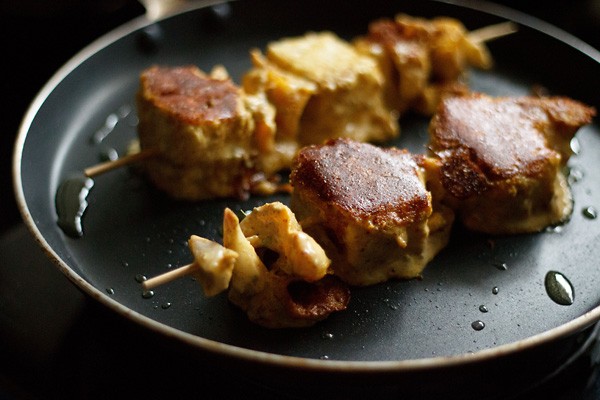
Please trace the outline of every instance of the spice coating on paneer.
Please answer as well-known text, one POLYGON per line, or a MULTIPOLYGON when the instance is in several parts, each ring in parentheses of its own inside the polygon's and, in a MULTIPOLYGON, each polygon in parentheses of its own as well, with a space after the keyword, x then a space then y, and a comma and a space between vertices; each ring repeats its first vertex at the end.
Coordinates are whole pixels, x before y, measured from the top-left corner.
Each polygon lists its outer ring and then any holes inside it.
POLYGON ((384 74, 386 98, 389 105, 401 113, 411 110, 428 115, 433 114, 438 103, 445 96, 468 92, 468 87, 463 79, 467 69, 471 66, 484 69, 490 68, 493 60, 484 44, 475 42, 469 37, 468 32, 461 22, 453 18, 441 17, 428 19, 399 14, 393 19, 381 19, 370 23, 367 35, 356 38, 355 46, 362 52, 375 58, 384 74))
POLYGON ((460 219, 470 229, 490 233, 518 233, 539 231, 549 225, 562 222, 569 217, 572 207, 570 191, 562 170, 571 155, 570 142, 577 130, 582 126, 590 122, 596 111, 579 102, 561 97, 540 97, 494 98, 480 93, 446 99, 440 106, 430 125, 430 152, 441 160, 441 183, 447 191, 449 204, 456 209, 460 219))
POLYGON ((347 283, 360 286, 369 285, 395 278, 414 278, 419 276, 429 261, 446 245, 453 218, 452 212, 434 200, 426 185, 429 175, 436 176, 437 164, 420 156, 416 156, 399 149, 383 149, 369 144, 359 143, 346 139, 336 139, 319 146, 310 146, 301 150, 292 168, 291 179, 294 189, 290 206, 298 217, 303 228, 321 244, 332 259, 332 268, 335 274, 347 283))
POLYGON ((302 36, 285 38, 269 43, 264 55, 257 51, 253 53, 254 68, 250 74, 263 74, 263 87, 276 109, 284 128, 283 136, 294 138, 299 145, 318 144, 330 138, 345 137, 360 141, 383 141, 396 137, 399 133, 396 113, 385 106, 383 96, 383 77, 375 61, 370 57, 359 52, 349 43, 330 32, 310 32, 302 36))
POLYGON ((144 163, 145 171, 154 184, 174 197, 192 200, 217 197, 239 197, 244 195, 252 175, 251 160, 255 153, 253 138, 255 124, 252 114, 245 108, 243 92, 228 79, 213 79, 194 66, 169 68, 156 66, 143 71, 140 80, 141 84, 137 99, 138 119, 138 133, 141 150, 152 149, 158 150, 158 155, 149 159, 144 163))

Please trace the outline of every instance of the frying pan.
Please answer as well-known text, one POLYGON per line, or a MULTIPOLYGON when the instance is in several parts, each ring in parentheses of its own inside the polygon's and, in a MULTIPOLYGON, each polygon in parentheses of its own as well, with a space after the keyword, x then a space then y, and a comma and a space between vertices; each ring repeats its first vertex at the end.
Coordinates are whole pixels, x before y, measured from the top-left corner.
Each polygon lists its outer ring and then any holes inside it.
MULTIPOLYGON (((550 93, 569 96, 600 108, 597 96, 600 54, 583 42, 537 19, 491 3, 462 1, 384 1, 354 2, 341 0, 289 2, 264 0, 201 4, 158 21, 138 18, 90 44, 58 71, 35 98, 22 123, 14 151, 14 176, 17 201, 25 222, 45 252, 79 289, 116 313, 135 322, 182 352, 182 368, 187 358, 214 363, 268 387, 307 397, 399 396, 492 397, 515 393, 534 385, 555 372, 590 341, 600 314, 600 245, 600 221, 591 218, 591 207, 600 207, 600 132, 596 123, 581 129, 572 145, 576 153, 569 164, 575 211, 568 223, 536 234, 495 237, 473 233, 456 224, 448 246, 433 260, 419 280, 395 281, 353 290, 349 309, 307 329, 270 330, 254 325, 222 295, 205 299, 197 283, 186 277, 155 289, 153 295, 142 295, 141 276, 151 277, 192 261, 185 242, 192 233, 219 241, 223 208, 244 211, 271 200, 289 201, 288 196, 252 197, 246 201, 227 199, 192 203, 173 200, 147 183, 133 168, 122 168, 97 177, 88 197, 81 238, 66 236, 56 223, 55 194, 60 183, 112 152, 123 153, 136 134, 135 98, 140 71, 153 64, 173 65, 194 64, 205 70, 222 63, 236 80, 250 68, 249 49, 262 48, 271 40, 329 29, 347 40, 366 32, 369 21, 401 12, 426 17, 445 15, 460 19, 470 30, 511 19, 519 25, 519 32, 488 44, 496 62, 492 71, 473 71, 468 75, 472 89, 494 95, 523 95, 540 86, 550 93), (558 273, 569 281, 575 295, 571 305, 562 305, 552 299, 545 284, 547 273, 558 273)), ((401 120, 402 136, 393 145, 424 153, 429 119, 410 115, 401 120)))

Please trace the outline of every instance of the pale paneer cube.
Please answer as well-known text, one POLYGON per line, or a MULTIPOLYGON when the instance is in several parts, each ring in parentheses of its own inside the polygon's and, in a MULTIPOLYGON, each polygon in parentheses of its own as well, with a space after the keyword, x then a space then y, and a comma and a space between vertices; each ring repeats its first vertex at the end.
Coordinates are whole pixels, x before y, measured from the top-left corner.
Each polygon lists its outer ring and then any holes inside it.
POLYGON ((331 138, 344 137, 363 142, 372 141, 383 141, 396 137, 399 133, 397 115, 385 107, 383 99, 383 77, 374 60, 356 51, 354 47, 331 32, 309 33, 301 37, 287 38, 268 44, 265 56, 255 53, 255 68, 269 70, 268 80, 265 84, 269 98, 274 104, 278 114, 287 118, 283 121, 286 138, 295 140, 299 145, 320 144, 331 138), (301 92, 294 94, 292 88, 300 88, 301 92), (289 106, 293 105, 293 112, 289 112, 289 106))

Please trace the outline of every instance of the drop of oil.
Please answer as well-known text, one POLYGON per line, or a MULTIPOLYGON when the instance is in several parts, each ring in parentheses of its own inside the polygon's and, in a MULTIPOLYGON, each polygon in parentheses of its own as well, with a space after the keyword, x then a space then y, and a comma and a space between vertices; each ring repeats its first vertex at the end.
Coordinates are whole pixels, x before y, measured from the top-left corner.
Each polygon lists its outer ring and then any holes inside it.
POLYGON ((142 297, 145 299, 149 299, 153 297, 155 293, 151 290, 144 290, 142 293, 142 297))
POLYGON ((480 305, 479 307, 479 311, 481 311, 483 313, 487 313, 489 311, 487 307, 484 305, 480 305))
POLYGON ((575 167, 571 167, 568 172, 568 176, 567 176, 569 184, 573 184, 578 182, 582 180, 584 176, 584 172, 580 169, 575 167))
POLYGON ((172 303, 168 302, 164 303, 161 306, 161 308, 165 310, 171 307, 172 303))
POLYGON ((559 233, 563 232, 564 229, 562 225, 550 225, 552 226, 548 226, 545 230, 545 232, 551 233, 555 233, 559 234, 559 233))
POLYGON ((545 277, 545 286, 548 296, 556 303, 562 305, 571 305, 574 301, 574 290, 570 281, 562 273, 555 271, 549 271, 545 277))
POLYGON ((583 216, 589 219, 596 219, 598 215, 598 212, 596 208, 592 206, 585 207, 582 211, 583 216))
POLYGON ((112 288, 107 288, 106 291, 109 295, 114 295, 115 293, 114 289, 112 288))
POLYGON ((503 263, 498 263, 492 264, 499 270, 504 271, 508 270, 508 267, 506 263, 502 262, 503 263))
POLYGON ((499 288, 496 286, 492 288, 492 294, 497 295, 499 292, 499 288))
POLYGON ((471 326, 474 330, 479 331, 483 330, 485 328, 485 324, 484 322, 480 320, 475 320, 477 321, 472 322, 471 326))
POLYGON ((579 154, 581 151, 581 145, 577 137, 573 137, 570 142, 570 147, 572 151, 575 155, 579 154))
POLYGON ((145 275, 141 274, 137 274, 135 277, 135 280, 139 283, 141 283, 147 280, 147 277, 145 275))
POLYGON ((110 114, 106 119, 104 125, 93 134, 92 139, 92 143, 99 144, 111 134, 119 121, 119 116, 115 114, 110 114))
POLYGON ((99 157, 100 162, 114 161, 118 159, 119 155, 116 149, 110 147, 104 149, 100 152, 99 157))
POLYGON ((160 45, 163 40, 163 32, 161 28, 156 24, 152 24, 146 28, 138 35, 137 40, 137 45, 140 50, 144 53, 149 54, 155 53, 158 49, 160 45))

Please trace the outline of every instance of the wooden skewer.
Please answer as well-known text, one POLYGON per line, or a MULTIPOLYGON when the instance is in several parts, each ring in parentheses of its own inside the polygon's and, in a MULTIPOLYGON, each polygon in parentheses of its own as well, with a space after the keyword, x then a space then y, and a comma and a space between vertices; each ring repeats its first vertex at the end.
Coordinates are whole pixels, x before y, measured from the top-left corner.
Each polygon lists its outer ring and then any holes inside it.
POLYGON ((141 283, 144 290, 149 290, 161 285, 169 282, 176 279, 187 275, 197 269, 197 265, 194 263, 186 265, 157 276, 156 276, 141 283))
POLYGON ((511 21, 507 21, 497 24, 491 25, 478 29, 469 32, 468 36, 470 40, 476 43, 481 43, 490 41, 514 33, 518 31, 518 25, 511 21))
POLYGON ((149 149, 147 150, 143 150, 139 152, 131 154, 118 158, 118 159, 105 162, 89 167, 84 170, 84 174, 88 177, 93 177, 123 166, 139 161, 155 156, 159 152, 155 149, 149 149))

